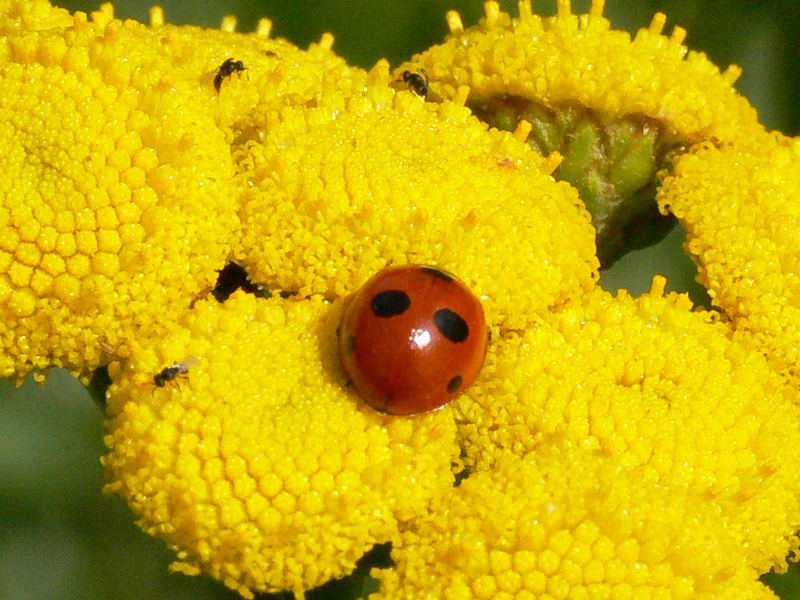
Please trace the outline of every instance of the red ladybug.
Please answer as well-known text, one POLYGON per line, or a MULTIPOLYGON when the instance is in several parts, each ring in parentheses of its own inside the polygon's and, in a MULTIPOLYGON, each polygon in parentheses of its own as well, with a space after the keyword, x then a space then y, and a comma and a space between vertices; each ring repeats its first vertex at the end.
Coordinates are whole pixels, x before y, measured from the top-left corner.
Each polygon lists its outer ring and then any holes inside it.
POLYGON ((396 415, 410 415, 440 408, 458 396, 474 381, 484 362, 488 336, 484 313, 480 302, 470 290, 452 275, 437 268, 419 265, 388 267, 371 278, 353 297, 344 311, 338 332, 339 354, 344 368, 358 392, 370 406, 379 411, 396 415))

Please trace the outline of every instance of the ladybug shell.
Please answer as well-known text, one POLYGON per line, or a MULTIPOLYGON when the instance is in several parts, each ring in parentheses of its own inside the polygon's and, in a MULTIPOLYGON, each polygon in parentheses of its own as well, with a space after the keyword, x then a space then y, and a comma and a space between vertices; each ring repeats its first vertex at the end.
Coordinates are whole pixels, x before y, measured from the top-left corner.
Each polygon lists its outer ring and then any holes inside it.
POLYGON ((343 313, 339 331, 339 353, 344 368, 357 391, 370 406, 379 411, 396 415, 410 415, 440 408, 458 396, 474 381, 484 362, 488 335, 483 309, 477 297, 455 277, 439 269, 418 265, 388 267, 370 279, 352 298, 343 313))

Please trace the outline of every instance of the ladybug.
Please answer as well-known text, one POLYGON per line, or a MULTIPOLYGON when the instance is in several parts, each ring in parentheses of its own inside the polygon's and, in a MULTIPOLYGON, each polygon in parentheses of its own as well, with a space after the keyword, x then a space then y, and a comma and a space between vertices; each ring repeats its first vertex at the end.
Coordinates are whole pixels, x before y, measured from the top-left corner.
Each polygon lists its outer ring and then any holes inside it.
POLYGON ((388 267, 374 276, 356 292, 344 310, 338 331, 338 346, 341 362, 354 387, 368 404, 378 411, 395 415, 409 415, 435 410, 445 405, 465 391, 479 373, 485 359, 488 331, 481 302, 467 287, 452 275, 438 268, 420 265, 388 267))

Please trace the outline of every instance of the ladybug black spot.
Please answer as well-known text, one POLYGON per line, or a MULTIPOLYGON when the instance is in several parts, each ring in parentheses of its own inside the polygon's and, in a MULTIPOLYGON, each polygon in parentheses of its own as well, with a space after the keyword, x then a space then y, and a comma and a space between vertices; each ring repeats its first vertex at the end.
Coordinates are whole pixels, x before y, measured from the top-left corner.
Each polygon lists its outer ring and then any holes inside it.
POLYGON ((463 382, 462 376, 456 375, 450 379, 447 385, 447 393, 451 394, 455 393, 461 386, 463 382))
POLYGON ((449 274, 441 270, 431 267, 421 267, 422 271, 433 276, 449 282, 453 282, 453 277, 449 274))
POLYGON ((449 309, 446 308, 437 310, 434 316, 434 323, 441 334, 450 341, 457 343, 465 341, 469 335, 469 327, 463 318, 455 312, 449 309))
POLYGON ((398 290, 387 290, 377 294, 372 298, 371 307, 374 314, 379 317, 387 318, 402 314, 410 307, 411 301, 409 297, 405 292, 398 290))

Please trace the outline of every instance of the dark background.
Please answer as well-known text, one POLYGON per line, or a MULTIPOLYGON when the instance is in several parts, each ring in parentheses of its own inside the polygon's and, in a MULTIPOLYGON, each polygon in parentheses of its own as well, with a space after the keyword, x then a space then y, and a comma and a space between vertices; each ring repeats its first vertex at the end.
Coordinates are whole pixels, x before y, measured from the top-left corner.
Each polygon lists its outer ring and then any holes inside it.
MULTIPOLYGON (((98 459, 102 454, 103 416, 78 383, 59 370, 44 387, 29 383, 20 389, 0 379, 0 600, 57 599, 69 600, 232 599, 240 597, 213 581, 166 573, 171 554, 162 543, 140 532, 121 499, 101 495, 102 474, 98 459)), ((687 45, 705 52, 722 68, 734 62, 745 70, 736 87, 755 104, 765 125, 795 136, 800 128, 798 70, 800 62, 800 1, 710 0, 607 0, 606 13, 617 27, 633 30, 647 25, 656 10, 668 14, 667 34, 675 24, 688 29, 687 45)), ((172 0, 162 3, 168 21, 217 27, 225 14, 238 15, 240 31, 251 31, 260 16, 272 18, 274 35, 305 46, 329 30, 336 36, 335 50, 353 63, 367 68, 383 56, 395 64, 441 40, 446 33, 445 11, 456 8, 468 27, 482 15, 482 2, 463 0, 412 0, 350 1, 334 0, 188 1, 172 0)), ((681 252, 682 232, 678 229, 659 246, 627 255, 601 281, 608 288, 626 287, 636 294, 648 288, 653 273, 667 273, 671 289, 693 290, 694 268, 681 252)), ((116 3, 116 16, 147 21, 149 4, 128 0, 116 3)), ((546 15, 555 13, 555 1, 534 0, 534 11, 546 15)), ((782 580, 784 598, 797 598, 800 590, 789 577, 782 580)), ((61 4, 72 10, 95 10, 97 2, 75 1, 61 4)), ((575 12, 586 12, 588 1, 574 1, 575 12)), ((500 3, 516 15, 516 1, 500 3)))

